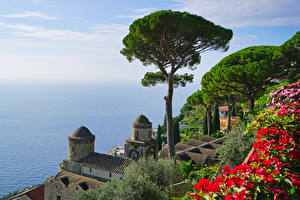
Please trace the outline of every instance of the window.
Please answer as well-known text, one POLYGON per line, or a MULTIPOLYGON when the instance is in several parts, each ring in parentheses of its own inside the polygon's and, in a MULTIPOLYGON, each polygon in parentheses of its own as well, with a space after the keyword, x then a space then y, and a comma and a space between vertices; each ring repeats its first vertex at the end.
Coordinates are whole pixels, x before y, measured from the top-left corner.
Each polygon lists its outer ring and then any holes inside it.
POLYGON ((112 173, 110 171, 109 173, 109 177, 112 177, 112 173))
POLYGON ((90 168, 90 173, 92 173, 92 168, 90 168))
POLYGON ((61 195, 57 195, 57 200, 61 200, 61 195))
POLYGON ((87 190, 89 189, 88 185, 84 182, 82 183, 79 184, 79 185, 82 189, 86 191, 87 190))
POLYGON ((139 140, 139 132, 137 131, 135 131, 135 139, 138 140, 139 140))
POLYGON ((60 179, 62 180, 61 181, 67 186, 69 184, 69 180, 68 177, 64 177, 60 179))

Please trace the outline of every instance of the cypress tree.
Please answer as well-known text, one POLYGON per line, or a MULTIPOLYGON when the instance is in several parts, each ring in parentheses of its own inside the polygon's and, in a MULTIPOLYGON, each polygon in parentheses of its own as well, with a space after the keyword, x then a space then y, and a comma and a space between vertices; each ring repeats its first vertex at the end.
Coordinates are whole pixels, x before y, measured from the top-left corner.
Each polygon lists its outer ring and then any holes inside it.
POLYGON ((232 114, 230 115, 234 116, 237 116, 237 108, 236 103, 234 106, 233 104, 232 110, 232 114))
POLYGON ((213 119, 212 124, 213 129, 213 133, 215 133, 220 130, 220 120, 219 111, 219 107, 220 106, 216 105, 214 107, 213 119))
POLYGON ((207 114, 206 111, 202 121, 202 130, 205 136, 206 135, 208 134, 207 117, 207 114))
POLYGON ((178 120, 174 120, 173 126, 174 136, 174 143, 175 145, 180 142, 180 135, 179 124, 178 120))
POLYGON ((159 152, 162 148, 162 140, 161 136, 162 132, 161 127, 159 124, 157 130, 157 136, 158 146, 158 150, 159 152))

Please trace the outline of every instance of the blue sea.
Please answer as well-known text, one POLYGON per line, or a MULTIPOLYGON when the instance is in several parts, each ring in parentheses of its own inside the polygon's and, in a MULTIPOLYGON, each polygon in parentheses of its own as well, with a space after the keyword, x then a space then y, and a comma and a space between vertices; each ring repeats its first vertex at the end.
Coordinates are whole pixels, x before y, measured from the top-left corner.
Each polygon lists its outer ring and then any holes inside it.
MULTIPOLYGON (((67 157, 68 142, 67 137, 78 127, 82 125, 86 126, 96 136, 95 147, 97 152, 106 153, 113 147, 117 145, 123 145, 125 140, 130 137, 132 123, 138 115, 143 114, 148 117, 153 124, 153 128, 156 128, 158 124, 162 124, 164 116, 164 102, 163 98, 167 90, 166 86, 161 86, 150 88, 146 88, 136 84, 121 84, 117 85, 107 84, 59 84, 41 83, 37 84, 29 83, 0 83, 0 180, 0 197, 4 195, 30 185, 43 183, 49 177, 55 175, 58 171, 58 164, 67 157)), ((192 87, 174 89, 173 116, 178 115, 181 107, 189 95, 196 90, 192 87)))

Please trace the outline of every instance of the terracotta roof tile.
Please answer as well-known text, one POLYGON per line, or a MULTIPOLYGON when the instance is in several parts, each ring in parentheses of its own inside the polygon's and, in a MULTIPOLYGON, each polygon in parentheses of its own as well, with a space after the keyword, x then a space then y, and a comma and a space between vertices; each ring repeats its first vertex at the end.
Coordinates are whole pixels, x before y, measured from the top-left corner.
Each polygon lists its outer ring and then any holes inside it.
POLYGON ((30 200, 44 200, 44 185, 41 185, 37 187, 24 192, 13 197, 8 200, 12 200, 15 199, 24 195, 26 195, 30 198, 32 199, 30 200))
POLYGON ((42 185, 28 192, 27 195, 33 200, 44 200, 44 185, 42 185))
POLYGON ((228 111, 228 106, 221 106, 220 108, 219 106, 219 111, 228 111))
POLYGON ((83 161, 81 165, 93 168, 97 168, 102 169, 106 171, 112 172, 120 174, 123 174, 126 167, 131 163, 132 163, 132 160, 128 158, 125 158, 103 154, 99 153, 91 152, 83 161))

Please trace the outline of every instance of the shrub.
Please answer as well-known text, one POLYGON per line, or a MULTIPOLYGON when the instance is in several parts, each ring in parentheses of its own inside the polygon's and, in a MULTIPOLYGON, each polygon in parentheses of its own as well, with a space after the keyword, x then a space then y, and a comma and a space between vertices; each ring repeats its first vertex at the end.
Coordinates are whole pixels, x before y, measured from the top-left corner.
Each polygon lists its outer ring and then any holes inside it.
POLYGON ((221 163, 218 163, 212 166, 205 167, 199 170, 194 170, 190 172, 189 177, 189 178, 193 180, 197 180, 205 178, 211 180, 213 180, 214 176, 215 176, 217 171, 220 164, 221 163))
POLYGON ((248 154, 255 140, 255 134, 254 132, 250 132, 247 134, 241 134, 245 131, 246 127, 244 123, 239 123, 236 128, 236 129, 231 131, 225 135, 225 141, 218 151, 220 160, 226 165, 230 165, 234 167, 235 166, 242 163, 248 154))
POLYGON ((189 195, 197 199, 300 199, 300 176, 295 173, 299 164, 300 157, 300 153, 296 148, 296 133, 298 127, 295 126, 300 119, 300 106, 298 100, 300 81, 287 87, 285 92, 277 92, 283 89, 281 88, 277 91, 271 93, 271 104, 276 106, 270 108, 272 114, 264 115, 263 113, 253 124, 255 128, 259 128, 253 148, 254 152, 250 158, 249 164, 242 164, 230 169, 230 165, 223 168, 224 172, 212 181, 208 179, 202 179, 193 187, 197 190, 189 195), (280 120, 281 117, 292 118, 288 120, 280 120), (271 120, 275 116, 275 121, 271 120), (290 90, 292 88, 297 90, 290 90))
POLYGON ((113 180, 108 182, 103 186, 100 186, 95 189, 90 189, 92 190, 78 192, 76 195, 76 200, 94 200, 98 199, 113 200, 150 200, 155 199, 164 200, 168 200, 172 188, 171 185, 178 182, 182 180, 181 170, 178 167, 173 160, 165 159, 154 160, 153 158, 143 158, 138 161, 133 163, 126 168, 123 179, 124 180, 118 181, 113 180))

